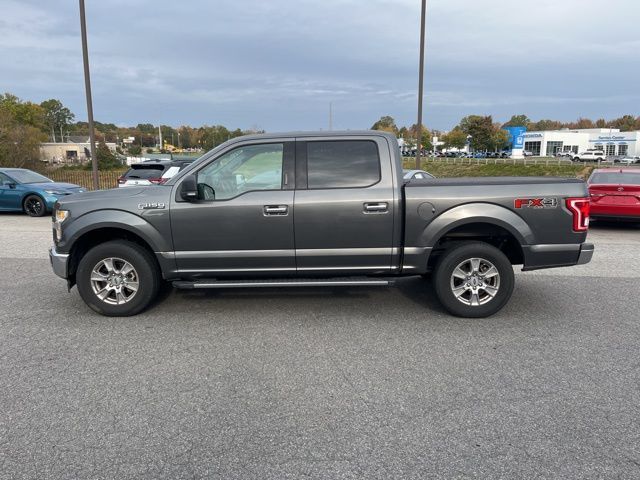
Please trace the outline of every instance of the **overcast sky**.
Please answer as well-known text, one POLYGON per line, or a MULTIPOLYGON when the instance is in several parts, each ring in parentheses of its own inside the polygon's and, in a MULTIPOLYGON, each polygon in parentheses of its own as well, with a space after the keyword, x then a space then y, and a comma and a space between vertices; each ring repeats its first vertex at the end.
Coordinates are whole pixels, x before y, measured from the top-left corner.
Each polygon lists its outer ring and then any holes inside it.
MULTIPOLYGON (((415 123, 420 0, 190 0, 179 2, 136 0, 86 0, 95 119, 122 125, 145 123, 180 125, 222 124, 231 128, 260 126, 268 131, 327 128, 329 103, 333 103, 335 129, 367 128, 382 115, 392 115, 400 126, 415 123)), ((449 129, 467 114, 490 114, 502 122, 515 113, 526 113, 533 119, 573 120, 580 116, 613 118, 627 113, 640 115, 640 3, 636 0, 485 0, 428 0, 424 122, 429 128, 449 129)), ((71 108, 78 119, 86 119, 77 0, 0 0, 0 89, 36 102, 55 97, 71 108)))

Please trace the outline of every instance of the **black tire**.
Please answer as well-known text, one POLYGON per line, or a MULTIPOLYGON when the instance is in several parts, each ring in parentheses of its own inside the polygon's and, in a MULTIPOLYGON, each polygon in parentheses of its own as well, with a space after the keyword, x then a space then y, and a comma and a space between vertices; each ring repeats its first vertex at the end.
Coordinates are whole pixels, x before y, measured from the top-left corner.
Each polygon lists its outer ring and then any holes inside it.
POLYGON ((464 242, 452 247, 443 254, 436 265, 434 271, 434 284, 437 297, 447 311, 456 316, 470 318, 481 318, 490 316, 498 312, 508 301, 513 293, 514 283, 514 277, 513 268, 508 258, 499 250, 491 245, 481 242, 464 242), (454 276, 454 269, 467 263, 471 266, 471 258, 485 260, 479 264, 481 272, 475 276, 467 277, 471 279, 469 283, 454 276), (493 265, 497 271, 497 275, 484 277, 483 273, 492 272, 487 265, 493 265), (458 298, 454 293, 454 286, 456 291, 466 292, 458 298), (476 304, 472 305, 464 302, 473 302, 475 293, 476 304), (494 292, 493 296, 488 292, 494 292))
POLYGON ((23 202, 23 210, 28 216, 35 217, 41 217, 46 215, 47 211, 46 204, 40 196, 33 194, 26 197, 23 202))
MULTIPOLYGON (((156 297, 161 283, 161 277, 156 260, 149 251, 137 244, 124 240, 114 240, 95 246, 84 255, 80 261, 76 274, 76 282, 80 296, 91 309, 105 316, 131 316, 139 313, 151 304, 156 297), (128 262, 133 268, 131 285, 137 282, 137 289, 134 294, 125 283, 120 283, 115 287, 105 281, 105 289, 121 288, 124 295, 130 294, 130 298, 124 303, 118 304, 109 303, 117 300, 116 294, 112 290, 106 299, 100 299, 94 289, 104 284, 92 282, 92 273, 98 265, 108 259, 117 259, 112 264, 117 267, 118 262, 128 262)), ((124 268, 120 268, 120 273, 124 272, 124 268)))

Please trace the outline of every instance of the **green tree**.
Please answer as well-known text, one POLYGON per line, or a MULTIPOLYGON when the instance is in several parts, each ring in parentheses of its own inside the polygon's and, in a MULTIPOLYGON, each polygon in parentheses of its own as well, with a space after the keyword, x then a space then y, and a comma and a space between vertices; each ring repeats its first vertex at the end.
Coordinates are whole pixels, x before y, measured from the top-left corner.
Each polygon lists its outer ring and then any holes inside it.
POLYGON ((371 128, 373 130, 378 130, 390 132, 396 134, 398 133, 398 127, 396 126, 394 118, 390 116, 382 116, 379 120, 375 122, 371 128))
POLYGON ((44 111, 45 121, 52 135, 51 139, 54 143, 56 140, 56 130, 59 130, 61 142, 64 141, 63 136, 63 131, 74 119, 74 114, 57 99, 44 100, 40 105, 44 111))
POLYGON ((491 116, 468 115, 461 120, 459 127, 466 135, 471 136, 470 141, 471 146, 474 150, 481 151, 491 150, 494 146, 494 125, 491 116))
POLYGON ((609 126, 619 129, 622 131, 632 131, 636 129, 636 122, 637 122, 636 118, 631 115, 625 115, 621 117, 613 120, 609 122, 609 126))
POLYGON ((33 168, 37 165, 39 157, 39 144, 47 137, 38 128, 18 122, 12 111, 0 104, 0 166, 7 167, 33 168))
POLYGON ((535 122, 531 122, 528 128, 529 131, 560 130, 565 125, 558 121, 546 119, 535 122))
POLYGON ((569 128, 582 129, 587 129, 594 128, 595 126, 594 122, 590 119, 580 117, 575 123, 571 123, 569 128))
POLYGON ((143 124, 138 124, 135 128, 141 132, 151 134, 155 134, 156 130, 156 129, 153 124, 147 123, 143 124))
POLYGON ((107 170, 117 168, 122 166, 122 165, 104 142, 100 141, 97 146, 96 152, 96 156, 98 161, 98 168, 101 170, 107 170))
POLYGON ((46 133, 47 130, 44 109, 38 105, 31 102, 24 102, 16 96, 6 92, 4 95, 0 94, 0 107, 1 107, 10 113, 13 122, 20 125, 31 126, 46 133))
MULTIPOLYGON (((433 149, 432 136, 431 132, 423 124, 422 129, 421 140, 420 142, 421 148, 429 151, 433 149)), ((409 128, 407 132, 408 133, 409 143, 417 147, 416 143, 417 133, 417 124, 412 124, 409 128)))
POLYGON ((513 115, 510 120, 502 125, 504 127, 527 127, 531 122, 529 118, 523 114, 518 115, 513 115))
POLYGON ((136 144, 131 144, 128 149, 128 153, 131 155, 140 155, 142 151, 142 147, 141 146, 136 144))
POLYGON ((467 143, 467 134, 457 127, 442 136, 442 140, 445 148, 452 148, 461 149, 465 147, 467 143))
POLYGON ((501 128, 500 124, 494 124, 493 144, 495 151, 501 151, 505 149, 509 146, 509 135, 507 131, 501 128))

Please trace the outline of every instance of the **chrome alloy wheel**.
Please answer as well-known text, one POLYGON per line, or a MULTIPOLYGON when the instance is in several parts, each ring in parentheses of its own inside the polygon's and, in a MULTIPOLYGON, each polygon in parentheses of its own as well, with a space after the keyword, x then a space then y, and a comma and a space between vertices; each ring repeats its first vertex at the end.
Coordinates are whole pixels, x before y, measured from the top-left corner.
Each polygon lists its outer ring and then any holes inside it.
POLYGON ((113 305, 120 305, 129 302, 137 293, 139 286, 139 280, 138 275, 134 267, 128 262, 119 258, 105 258, 97 263, 92 270, 90 279, 93 292, 99 299, 106 303, 113 305))
POLYGON ((450 281, 450 287, 452 292, 457 299, 465 305, 476 306, 483 305, 491 301, 497 294, 500 287, 500 275, 497 268, 493 264, 487 260, 482 258, 469 258, 460 263, 453 271, 450 281))

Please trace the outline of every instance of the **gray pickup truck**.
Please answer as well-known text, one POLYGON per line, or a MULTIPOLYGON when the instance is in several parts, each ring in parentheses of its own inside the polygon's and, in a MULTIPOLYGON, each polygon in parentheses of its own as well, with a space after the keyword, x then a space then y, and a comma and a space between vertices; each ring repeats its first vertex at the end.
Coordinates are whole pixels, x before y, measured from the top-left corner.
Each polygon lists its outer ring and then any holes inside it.
POLYGON ((511 297, 514 285, 513 264, 529 270, 589 263, 594 246, 585 242, 588 227, 589 201, 585 182, 575 179, 543 178, 467 178, 403 180, 402 161, 395 136, 379 131, 262 134, 235 138, 210 151, 163 185, 76 194, 58 201, 53 212, 54 247, 49 252, 54 272, 76 287, 87 305, 104 316, 131 316, 150 306, 164 281, 182 289, 319 286, 390 285, 398 276, 430 276, 440 302, 452 314, 465 317, 484 317, 499 311, 511 297))

